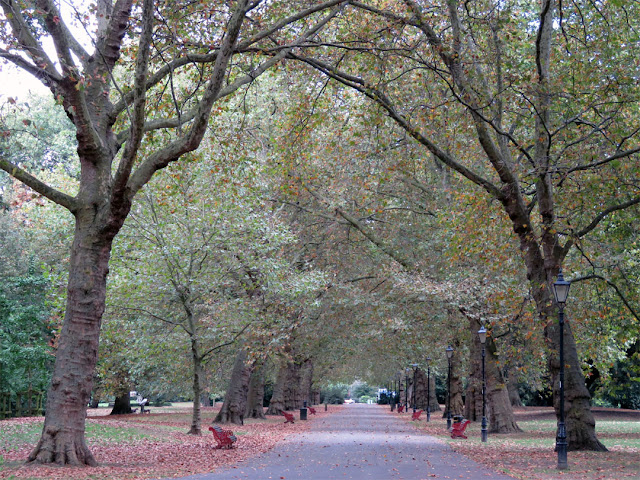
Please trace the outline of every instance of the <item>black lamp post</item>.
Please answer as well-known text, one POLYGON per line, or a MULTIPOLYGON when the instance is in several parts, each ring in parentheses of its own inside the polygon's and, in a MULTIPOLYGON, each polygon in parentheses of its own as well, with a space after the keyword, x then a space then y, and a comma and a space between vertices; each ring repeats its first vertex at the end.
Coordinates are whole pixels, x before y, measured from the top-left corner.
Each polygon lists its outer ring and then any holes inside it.
POLYGON ((447 391, 448 389, 447 400, 447 429, 450 429, 451 427, 452 420, 450 406, 451 408, 451 361, 454 351, 453 347, 450 344, 446 349, 446 353, 448 361, 448 386, 447 391))
POLYGON ((419 364, 410 364, 413 368, 413 378, 412 391, 412 395, 413 413, 417 412, 416 411, 416 373, 418 365, 419 364))
POLYGON ((486 340, 487 332, 483 324, 481 328, 478 332, 478 334, 482 349, 482 410, 481 433, 481 442, 487 442, 488 434, 487 428, 486 407, 486 387, 485 364, 485 344, 486 340))
POLYGON ((554 294, 559 311, 559 360, 560 364, 559 375, 560 397, 560 416, 557 427, 556 446, 558 457, 557 469, 563 470, 568 468, 567 453, 567 442, 565 421, 564 400, 564 308, 568 295, 571 283, 565 280, 560 268, 557 281, 553 285, 554 294))
POLYGON ((405 369, 405 410, 404 408, 405 413, 407 412, 409 407, 408 402, 408 377, 409 369, 407 366, 405 369))
POLYGON ((429 357, 428 356, 426 360, 427 364, 427 416, 427 422, 430 422, 430 369, 430 364, 431 358, 429 357))

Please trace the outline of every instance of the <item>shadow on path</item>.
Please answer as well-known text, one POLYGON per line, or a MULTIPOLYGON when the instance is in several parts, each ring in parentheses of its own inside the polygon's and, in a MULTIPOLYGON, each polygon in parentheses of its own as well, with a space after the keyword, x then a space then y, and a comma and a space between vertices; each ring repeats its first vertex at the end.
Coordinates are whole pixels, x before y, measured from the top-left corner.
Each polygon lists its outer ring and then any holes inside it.
POLYGON ((432 437, 420 433, 410 424, 387 413, 384 406, 354 404, 345 406, 341 411, 314 422, 308 432, 293 436, 267 453, 250 459, 231 468, 222 469, 212 473, 184 477, 184 480, 270 480, 289 480, 294 479, 317 480, 348 479, 381 479, 427 480, 435 479, 498 480, 514 480, 511 477, 491 471, 471 460, 454 452, 445 444, 432 437))

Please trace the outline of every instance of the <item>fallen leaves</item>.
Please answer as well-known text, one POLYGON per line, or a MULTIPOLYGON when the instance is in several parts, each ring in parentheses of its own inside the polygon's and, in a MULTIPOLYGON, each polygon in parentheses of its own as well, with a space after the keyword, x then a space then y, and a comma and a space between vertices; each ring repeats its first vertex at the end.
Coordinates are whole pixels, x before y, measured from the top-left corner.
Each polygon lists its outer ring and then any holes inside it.
MULTIPOLYGON (((107 438, 88 441, 90 448, 99 463, 99 467, 24 466, 24 461, 34 447, 34 443, 15 445, 0 444, 0 479, 18 479, 22 478, 55 480, 59 479, 124 480, 140 480, 154 478, 175 477, 210 472, 221 467, 234 465, 267 451, 288 436, 308 429, 311 422, 326 415, 323 410, 309 420, 284 427, 280 418, 269 417, 266 421, 249 421, 244 425, 231 427, 238 436, 237 448, 229 450, 214 449, 215 441, 209 432, 200 436, 184 434, 188 430, 190 417, 185 412, 173 414, 153 413, 149 415, 128 415, 113 417, 102 416, 89 418, 86 423, 125 429, 135 428, 143 435, 129 441, 111 441, 107 438)), ((3 427, 26 427, 42 421, 42 417, 3 420, 3 427)), ((205 412, 204 428, 215 415, 215 411, 209 407, 205 412)))

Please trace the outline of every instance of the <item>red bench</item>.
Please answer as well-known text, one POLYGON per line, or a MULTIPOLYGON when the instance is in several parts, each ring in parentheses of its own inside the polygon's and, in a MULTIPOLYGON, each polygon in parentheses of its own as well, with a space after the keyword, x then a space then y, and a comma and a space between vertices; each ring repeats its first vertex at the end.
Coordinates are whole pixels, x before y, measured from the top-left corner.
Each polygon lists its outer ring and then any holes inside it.
POLYGON ((307 407, 310 413, 310 414, 315 415, 316 413, 316 409, 312 407, 307 407))
POLYGON ((412 413, 412 420, 416 421, 420 419, 420 416, 423 411, 424 410, 419 410, 412 413))
POLYGON ((404 407, 403 405, 399 405, 398 408, 398 413, 403 413, 403 409, 404 407))
POLYGON ((284 423, 295 423, 293 414, 287 413, 289 412, 282 411, 281 413, 285 418, 286 419, 284 423))
POLYGON ((451 438, 462 438, 466 439, 469 438, 465 435, 465 431, 467 427, 471 422, 469 420, 463 419, 462 421, 452 423, 451 438))
POLYGON ((233 444, 237 441, 237 437, 229 430, 224 430, 217 425, 208 428, 211 432, 212 430, 213 436, 217 443, 216 449, 224 448, 229 449, 233 448, 233 444))

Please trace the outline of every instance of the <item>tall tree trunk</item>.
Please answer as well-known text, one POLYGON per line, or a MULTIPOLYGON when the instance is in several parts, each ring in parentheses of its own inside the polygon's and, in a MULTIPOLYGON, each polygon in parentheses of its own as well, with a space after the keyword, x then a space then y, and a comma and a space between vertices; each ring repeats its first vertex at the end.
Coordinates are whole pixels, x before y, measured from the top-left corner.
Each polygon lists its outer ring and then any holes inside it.
MULTIPOLYGON (((564 335, 565 383, 564 387, 565 397, 565 410, 568 451, 582 450, 607 451, 606 447, 597 439, 595 432, 595 419, 591 411, 590 402, 591 398, 587 388, 578 357, 574 336, 571 330, 570 322, 566 322, 564 326, 564 335)), ((548 362, 553 379, 554 407, 559 417, 560 405, 559 359, 558 357, 559 329, 557 322, 547 326, 545 330, 547 340, 554 339, 551 343, 552 347, 548 362)))
POLYGON ((245 418, 254 418, 265 419, 264 409, 263 404, 264 400, 265 382, 265 366, 263 362, 254 368, 250 379, 247 398, 247 405, 245 413, 245 418))
POLYGON ((301 370, 301 374, 300 391, 301 399, 303 403, 306 401, 311 405, 312 399, 312 393, 313 371, 313 363, 311 359, 305 359, 302 365, 301 370))
POLYGON ((436 376, 433 370, 429 374, 430 380, 430 386, 429 390, 430 400, 430 412, 436 412, 441 410, 441 408, 437 398, 436 387, 436 376))
POLYGON ((289 359, 284 361, 280 366, 274 387, 273 394, 269 407, 267 411, 267 415, 279 415, 282 411, 293 410, 303 406, 303 400, 300 386, 301 382, 300 365, 293 360, 289 359))
POLYGON ((301 388, 301 365, 295 361, 290 361, 287 370, 288 379, 285 390, 285 406, 286 410, 293 410, 301 408, 303 404, 301 388))
POLYGON ((191 347, 193 366, 193 381, 192 385, 193 389, 193 405, 191 426, 188 434, 201 435, 201 379, 203 375, 202 366, 202 359, 199 352, 198 341, 197 336, 192 334, 191 337, 191 347))
POLYGON ((507 387, 509 395, 510 402, 513 407, 517 408, 523 406, 522 400, 519 393, 517 380, 515 380, 513 376, 509 375, 506 380, 507 380, 507 387))
POLYGON ((125 392, 121 392, 117 395, 115 399, 114 406, 110 414, 111 415, 131 414, 132 412, 130 401, 130 395, 129 390, 125 392))
POLYGON ((112 240, 105 240, 100 228, 101 221, 97 221, 98 213, 103 213, 95 204, 89 208, 76 212, 76 225, 70 260, 66 310, 56 356, 53 375, 47 396, 45 422, 40 440, 28 458, 28 462, 96 466, 97 462, 88 448, 84 438, 86 411, 92 388, 92 379, 97 359, 101 319, 105 308, 106 280, 112 240))
POLYGON ((249 386, 249 382, 252 370, 252 365, 247 364, 247 349, 241 348, 238 352, 235 360, 230 381, 223 404, 214 421, 221 423, 230 423, 242 425, 246 408, 247 398, 249 386))
MULTIPOLYGON (((498 365, 497 350, 492 337, 488 334, 485 344, 486 409, 486 415, 488 420, 490 433, 516 433, 521 431, 515 420, 505 380, 498 365)), ((482 417, 483 412, 482 391, 482 348, 477 333, 481 325, 475 319, 469 318, 469 325, 472 337, 471 352, 471 368, 470 379, 465 404, 465 413, 470 420, 479 421, 482 417)))
POLYGON ((487 408, 487 414, 489 421, 489 433, 512 433, 521 432, 520 427, 516 423, 508 392, 507 386, 500 369, 498 365, 498 359, 496 352, 495 344, 489 336, 486 341, 486 368, 487 390, 486 388, 487 408))
POLYGON ((288 362, 283 362, 279 366, 275 384, 274 384, 272 397, 266 415, 280 415, 282 411, 286 411, 285 395, 285 391, 287 387, 288 377, 288 362))
POLYGON ((435 376, 432 370, 429 376, 426 370, 418 369, 416 373, 416 408, 426 410, 428 403, 430 406, 430 412, 441 411, 440 406, 437 400, 436 391, 435 376), (431 382, 429 388, 427 388, 427 381, 431 382))

